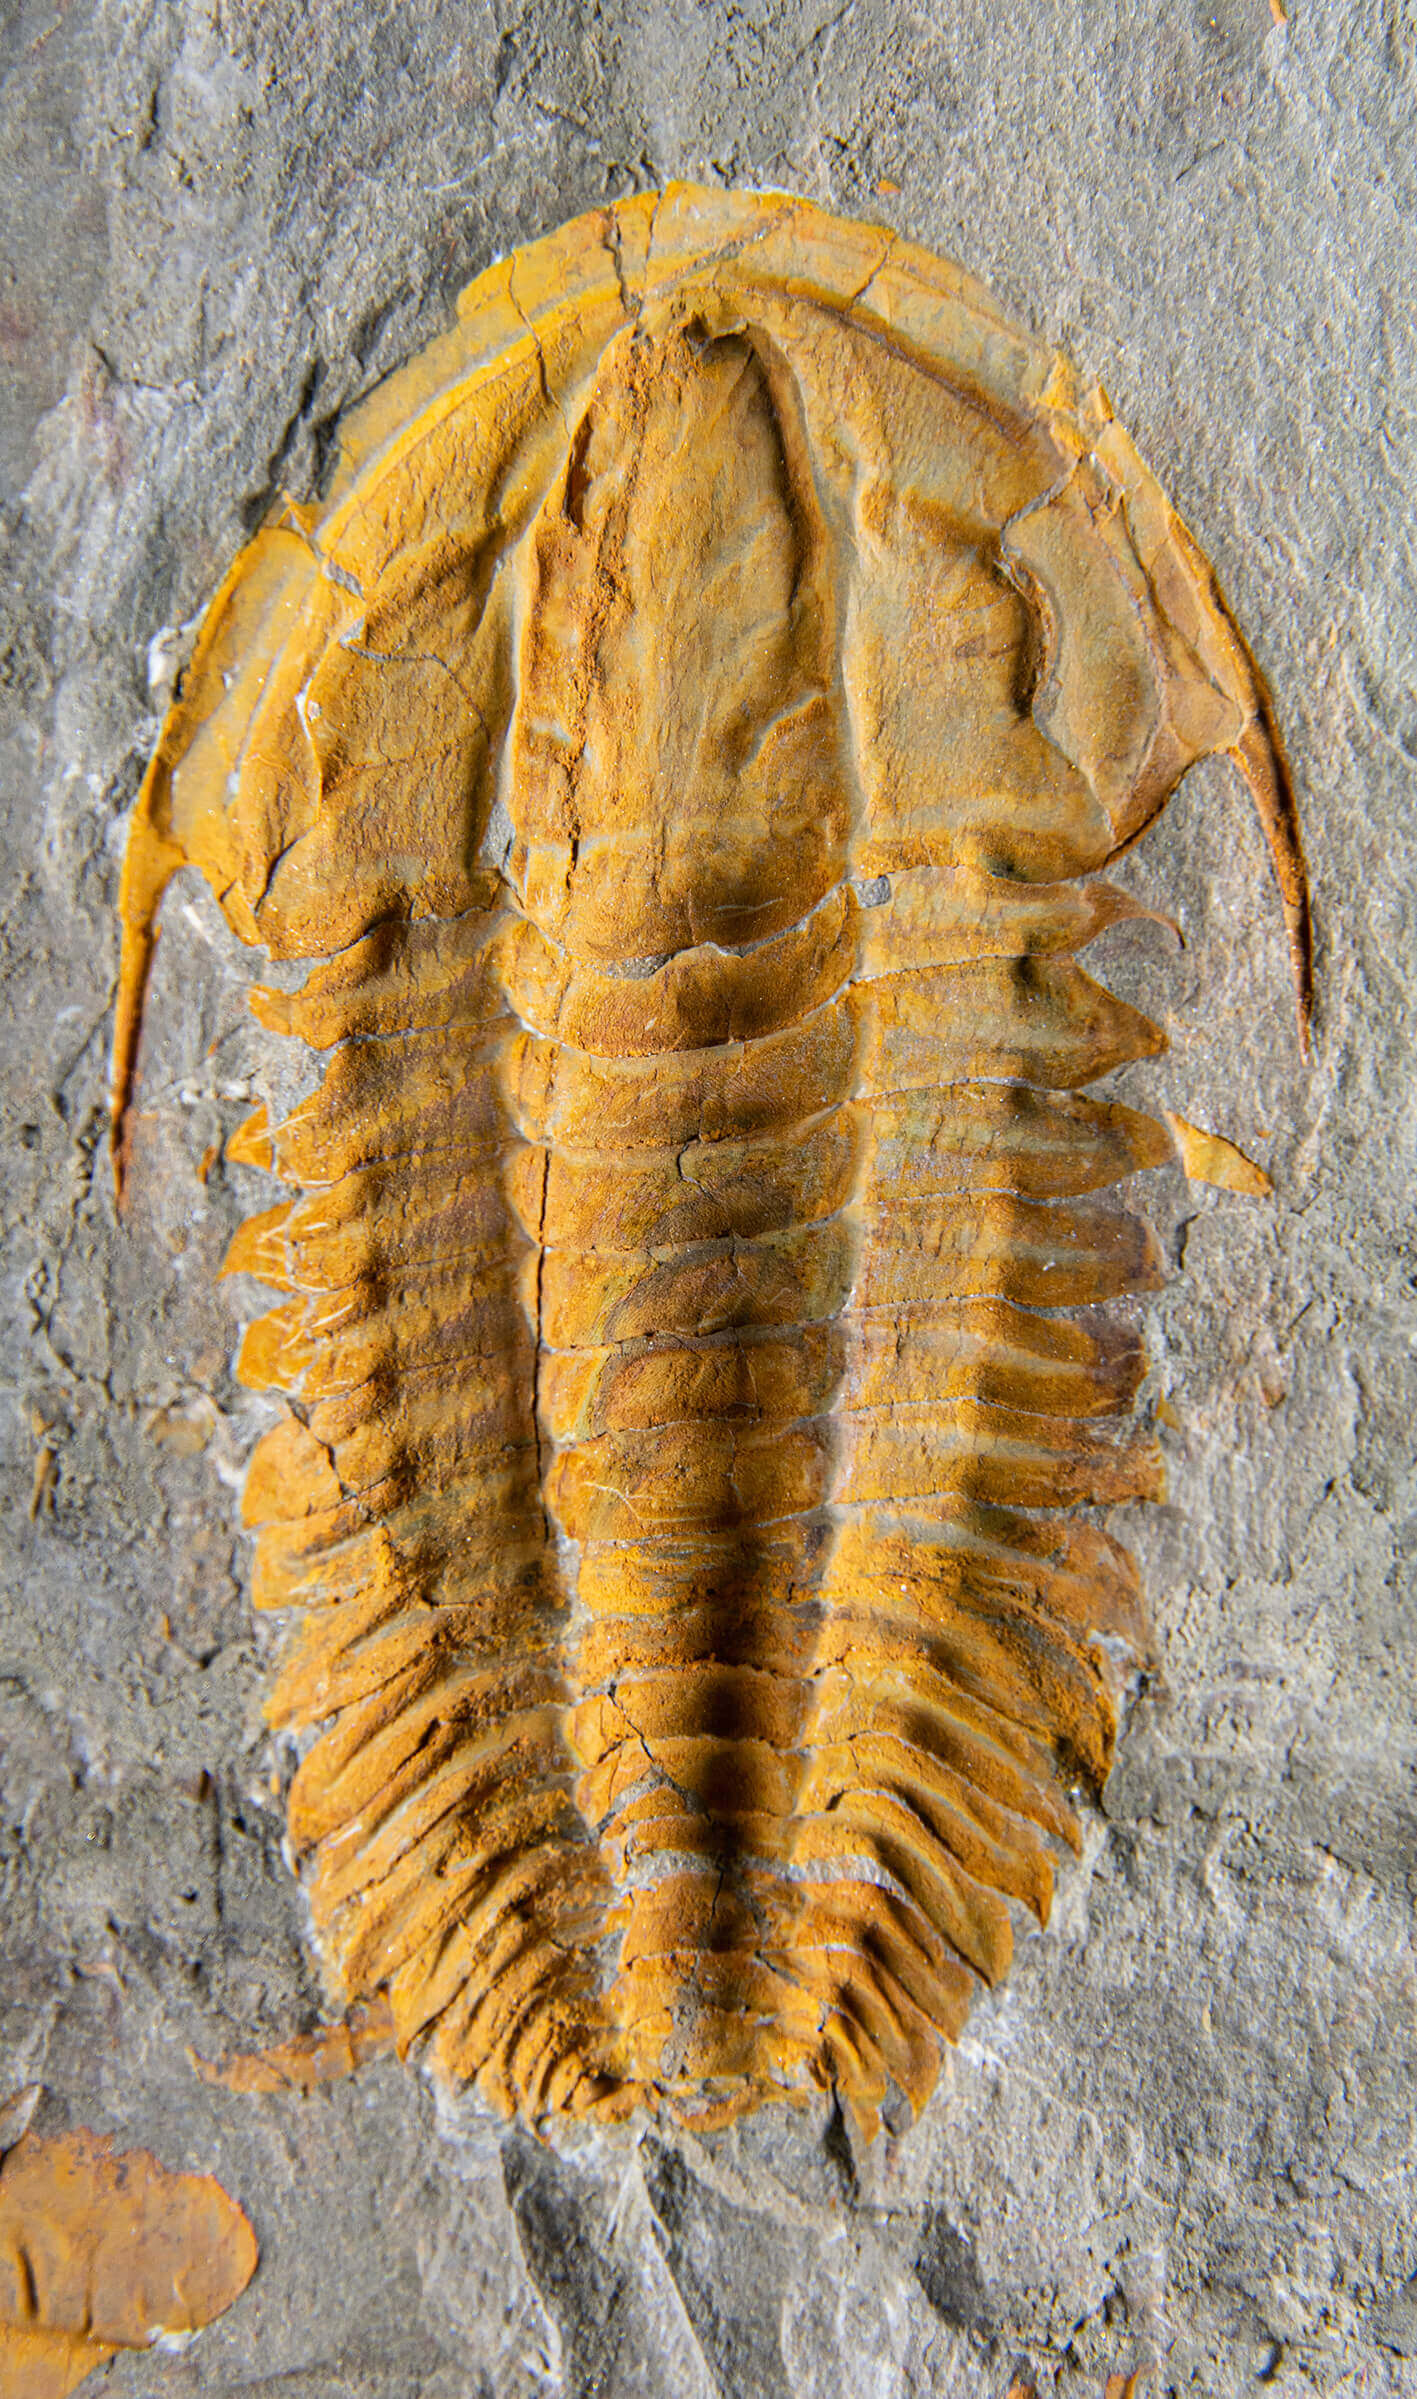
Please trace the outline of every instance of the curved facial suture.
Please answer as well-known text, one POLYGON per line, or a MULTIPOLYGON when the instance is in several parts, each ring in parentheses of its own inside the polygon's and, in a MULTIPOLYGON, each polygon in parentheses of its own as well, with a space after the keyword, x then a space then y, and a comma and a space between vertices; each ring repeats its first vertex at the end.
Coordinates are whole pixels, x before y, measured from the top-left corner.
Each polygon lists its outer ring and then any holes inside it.
POLYGON ((673 189, 582 220, 474 284, 454 326, 355 415, 329 497, 269 522, 219 590, 143 793, 126 864, 114 1110, 123 1129, 160 893, 179 864, 199 867, 243 940, 307 971, 301 988, 252 995, 263 1024, 328 1056, 317 1088, 277 1124, 259 1114, 227 1146, 293 1192, 245 1223, 228 1262, 285 1295, 245 1333, 240 1374, 284 1399, 246 1478, 256 1601, 293 1624, 269 1717, 303 1739, 289 1813, 332 1994, 389 2007, 399 2044, 506 2111, 619 2118, 641 2103, 696 2122, 829 2090, 869 2129, 884 2106, 922 2105, 977 1990, 1006 1972, 1018 1906, 1045 1919, 1057 1864, 1114 1754, 1118 1656, 1143 1644, 1137 1574, 1096 1510, 1159 1491, 1157 1447, 1132 1412, 1145 1362, 1136 1332, 1101 1304, 1159 1283, 1157 1246, 1114 1187, 1176 1155, 1170 1128, 1086 1086, 1164 1045, 1158 1028, 1087 975, 1077 953, 1138 906, 1103 876, 1199 757, 1233 757, 1261 811, 1308 1007, 1308 916, 1298 830, 1267 696, 1206 565, 1109 409, 953 267, 797 202, 673 189))

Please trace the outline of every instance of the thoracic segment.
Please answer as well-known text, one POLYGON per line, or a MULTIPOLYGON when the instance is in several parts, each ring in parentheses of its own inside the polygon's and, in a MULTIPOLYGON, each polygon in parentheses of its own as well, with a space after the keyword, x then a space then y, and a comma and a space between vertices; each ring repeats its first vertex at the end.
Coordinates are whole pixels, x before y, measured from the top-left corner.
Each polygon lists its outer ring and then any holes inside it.
POLYGON ((270 1714, 316 1735, 294 1778, 289 1817, 331 1978, 349 1998, 387 1989, 400 2039, 507 2110, 618 2115, 642 2101, 700 2120, 830 2087, 869 2125, 893 2087, 919 2106, 975 1991, 1009 1964, 1012 1902, 1047 1917, 1056 1842, 1077 1843, 1070 1790, 1106 1777, 1116 1722, 1104 1637, 1141 1641, 1131 1561, 1095 1523, 1054 1512, 1158 1492, 1155 1444, 1123 1428, 1144 1366, 1138 1339, 1095 1305, 1160 1280, 1154 1241, 1107 1190, 1173 1154, 1163 1127, 1080 1086, 1161 1046, 1158 1030, 1081 971, 1073 953, 1137 907, 1094 874, 1195 754, 1240 743, 1260 707, 1243 653, 1187 552, 1137 559, 1103 506, 1043 521, 1079 440, 1031 354, 958 281, 937 299, 965 353, 946 376, 752 255, 685 266, 631 324, 592 288, 540 336, 560 434, 495 344, 472 400, 428 399, 404 431, 371 419, 362 477, 277 574, 261 546, 222 602, 151 780, 128 914, 139 979, 158 885, 178 855, 203 864, 236 922, 286 956, 331 947, 298 993, 257 993, 262 1021, 332 1054, 313 1096, 230 1153, 273 1166, 298 1195, 245 1225, 227 1263, 290 1295, 245 1334, 240 1372, 291 1400, 248 1473, 257 1604, 303 1611, 270 1714), (266 673, 230 667, 245 605, 266 673), (845 458, 836 400, 864 392, 845 458), (244 730, 209 738, 238 691, 244 730))

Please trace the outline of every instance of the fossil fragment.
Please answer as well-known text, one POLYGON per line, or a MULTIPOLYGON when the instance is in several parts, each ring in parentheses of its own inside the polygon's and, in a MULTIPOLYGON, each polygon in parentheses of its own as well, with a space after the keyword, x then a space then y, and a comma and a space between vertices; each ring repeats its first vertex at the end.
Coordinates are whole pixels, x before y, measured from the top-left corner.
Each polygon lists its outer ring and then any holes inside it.
POLYGON ((189 2049, 187 2058, 201 2081, 245 2095, 292 2091, 307 2093, 353 2074, 394 2047, 396 2035, 387 2001, 381 1996, 370 2004, 357 2004, 344 2019, 253 2052, 237 2053, 219 2061, 209 2061, 189 2049))
POLYGON ((1076 952, 1137 907, 1100 875, 1201 755, 1235 758, 1263 816, 1307 1002, 1305 877, 1269 704, 1204 562, 1108 408, 953 267, 795 201, 673 190, 584 219, 489 271, 465 296, 457 323, 354 416, 329 497, 271 520, 219 590, 148 779, 129 848, 114 1093, 122 1122, 160 893, 178 864, 198 866, 242 939, 310 969, 299 991, 254 994, 262 1023, 329 1054, 320 1086, 277 1124, 258 1114, 227 1148, 296 1190, 243 1227, 228 1263, 288 1295, 245 1333, 241 1374, 287 1399, 246 1479, 256 1604, 297 1614, 270 1718, 309 1736, 289 1806, 331 1988, 346 2004, 386 1993, 399 2040, 507 2110, 618 2116, 642 2100, 699 2119, 829 2086, 869 2125, 892 2087, 919 2106, 977 1988, 1009 1964, 1012 1902, 1046 1916, 1057 1845, 1078 1837, 1070 1792, 1106 1777, 1117 1721, 1104 1635, 1136 1638, 1139 1591, 1126 1552, 1077 1507, 1156 1492, 1155 1444, 1126 1421, 1144 1363, 1136 1336, 1097 1304, 1158 1282, 1155 1243, 1110 1188, 1174 1154, 1165 1126, 1082 1088, 1164 1038, 1078 966, 1076 952))
POLYGON ((170 2172, 146 2151, 114 2152, 108 2140, 82 2131, 46 2139, 26 2131, 0 2161, 0 2389, 7 2399, 62 2399, 119 2348, 180 2342, 228 2308, 249 2282, 257 2261, 257 2243, 243 2211, 211 2176, 170 2172))

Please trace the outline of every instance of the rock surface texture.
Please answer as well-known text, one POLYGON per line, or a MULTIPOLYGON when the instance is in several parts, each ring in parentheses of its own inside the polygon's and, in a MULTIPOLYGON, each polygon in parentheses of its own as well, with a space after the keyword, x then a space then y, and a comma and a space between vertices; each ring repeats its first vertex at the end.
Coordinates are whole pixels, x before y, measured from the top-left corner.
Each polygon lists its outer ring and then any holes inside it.
MULTIPOLYGON (((102 2370, 109 2390, 461 2396, 1417 2390, 1417 2253, 1412 2249, 1413 26, 1399 0, 1383 12, 1049 9, 949 26, 869 7, 691 15, 461 8, 293 15, 250 5, 12 10, 4 107, 0 598, 9 1560, 0 1601, 0 2097, 41 2084, 35 2137, 80 2128, 212 2175, 246 2209, 261 2265, 243 2296, 180 2356, 123 2354, 102 2370), (1166 1272, 1132 1308, 1154 1365, 1139 1399, 1166 1470, 1166 1497, 1110 1518, 1141 1569, 1150 1628, 1101 1799, 1078 1798, 1081 1856, 1060 1867, 1051 1921, 1018 1943, 1008 1981, 979 1999, 914 2124, 825 2097, 719 2124, 588 2121, 548 2146, 381 2052, 373 2016, 346 2037, 301 2042, 328 2011, 301 1888, 281 1852, 338 1828, 300 1820, 308 1736, 265 1726, 277 1648, 253 1617, 234 1494, 270 1453, 272 1406, 239 1381, 226 1255, 268 1271, 292 1227, 247 1221, 273 1194, 249 1116, 310 1125, 330 1089, 302 1044, 271 1030, 381 1037, 378 961, 298 992, 312 953, 346 953, 386 902, 331 916, 285 963, 258 906, 281 904, 275 843, 252 925, 190 827, 168 824, 210 879, 184 871, 151 964, 130 1157, 130 1209, 116 1218, 106 1148, 119 867, 139 787, 196 622, 246 538, 287 492, 300 526, 333 504, 382 377, 433 339, 470 275, 576 210, 625 202, 607 307, 636 298, 633 195, 682 174, 721 187, 790 186, 855 221, 865 287, 891 254, 880 225, 958 259, 1100 377, 1210 557, 1276 695, 1300 798, 1318 908, 1312 1055, 1294 1037, 1288 946, 1262 835, 1231 768, 1203 762, 1160 823, 1110 868, 1090 962, 1134 1028, 1144 1007, 1171 1036, 1136 1038, 1095 1092, 1116 1126, 1173 1116, 1138 1185, 1166 1272), (1211 1189, 1182 1118, 1226 1135, 1273 1180, 1273 1196, 1211 1189), (277 957, 256 1024, 246 1006, 253 930, 277 957), (264 2067, 194 2072, 187 2051, 268 2053, 264 2067)), ((623 978, 626 916, 677 891, 685 921, 655 934, 654 959, 696 938, 695 891, 730 837, 722 811, 635 897, 634 861, 554 924, 553 815, 500 830, 520 902, 496 931, 496 984, 541 1038, 581 1048, 577 1011, 597 976, 630 993, 616 1073, 634 1058, 646 977, 623 978)), ((705 453, 695 412, 739 409, 738 499, 768 529, 752 596, 796 691, 794 738, 825 687, 809 510, 792 507, 785 419, 742 332, 725 320, 685 351, 679 414, 648 433, 689 481, 705 453)), ((625 507, 610 442, 561 422, 557 351, 522 386, 562 453, 559 508, 529 536, 542 590, 520 683, 527 755, 564 719, 568 656, 562 635, 588 602, 573 534, 625 507)), ((831 829, 831 759, 774 941, 801 940, 825 902, 899 931, 901 891, 928 860, 815 858, 831 829)), ((562 1426, 553 1504, 603 1512, 625 1475, 584 1469, 648 1427, 604 1413, 605 1361, 539 1395, 562 1426)), ((307 1324, 247 1333, 241 1373, 292 1389, 307 1324)), ((323 1716, 318 1678, 344 1669, 307 1646, 284 1671, 297 1727, 323 1716)), ((699 1031, 724 994, 687 980, 663 1006, 699 1031)), ((625 2020, 663 2060, 653 1973, 625 2020)), ((577 1324, 605 1287, 583 1273, 548 1295, 577 1324)), ((630 367, 600 386, 603 424, 638 405, 630 367)), ((309 1890, 317 1921, 347 1895, 324 1853, 309 1890)), ((1188 726, 1189 755, 1235 744, 1229 725, 1188 726)), ((586 1105, 532 1076, 524 1105, 586 1105)), ((405 622, 397 673, 430 676, 405 622)))

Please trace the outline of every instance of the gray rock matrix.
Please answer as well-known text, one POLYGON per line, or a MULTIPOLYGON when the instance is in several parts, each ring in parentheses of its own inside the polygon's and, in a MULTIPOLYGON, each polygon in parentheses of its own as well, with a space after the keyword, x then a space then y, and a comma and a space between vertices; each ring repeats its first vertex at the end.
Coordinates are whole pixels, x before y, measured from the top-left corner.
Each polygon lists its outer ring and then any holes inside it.
POLYGON ((0 1383, 0 2091, 42 2082, 41 2131, 83 2123, 217 2176, 248 2208, 263 2254, 249 2292, 182 2356, 123 2356, 100 2377, 115 2399, 925 2399, 1000 2399, 1024 2364, 1039 2393, 1091 2394, 1140 2365, 1144 2393, 1417 2394, 1411 1580, 1417 1525, 1412 1110, 1417 1031, 1417 611, 1412 533, 1417 469, 1417 25, 1411 1, 1051 0, 909 9, 881 0, 507 0, 6 0, 0 109, 0 876, 0 1217, 6 1325, 0 1383), (1119 1524, 1144 1563, 1156 1631, 1110 1788, 1046 1933, 1025 1942, 1007 1988, 981 2003, 924 2119, 861 2151, 831 2114, 774 2112, 700 2141, 654 2132, 544 2146, 444 2101, 392 2060, 312 2097, 241 2098, 198 2082, 185 2055, 257 2047, 314 2024, 323 2008, 282 1843, 281 1758, 259 1719, 270 1641, 250 1614, 234 1494, 266 1409, 230 1376, 242 1294, 214 1276, 259 1177, 204 1163, 270 1069, 241 998, 251 970, 190 876, 170 893, 144 1058, 147 1187, 116 1224, 104 1117, 123 829, 192 620, 274 491, 316 486, 343 408, 445 322, 455 291, 493 256, 612 196, 678 177, 795 190, 953 255, 1097 377, 1209 554, 1272 682, 1304 810, 1319 929, 1316 1045, 1299 1057, 1282 929, 1259 838, 1227 769, 1200 769, 1123 871, 1185 934, 1121 927, 1098 948, 1099 971, 1167 1023, 1174 1050, 1124 1087, 1239 1141, 1275 1178, 1269 1203, 1147 1178, 1175 1277, 1149 1312, 1171 1496, 1119 1524))

